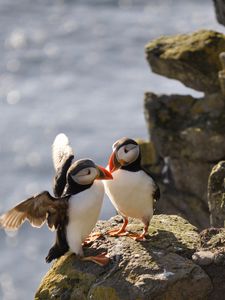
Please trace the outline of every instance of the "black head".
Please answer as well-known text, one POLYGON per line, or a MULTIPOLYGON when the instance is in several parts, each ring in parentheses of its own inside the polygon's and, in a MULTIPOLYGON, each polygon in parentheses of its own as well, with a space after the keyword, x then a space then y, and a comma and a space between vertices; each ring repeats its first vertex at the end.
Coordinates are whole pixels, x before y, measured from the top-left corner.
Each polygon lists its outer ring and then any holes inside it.
POLYGON ((74 162, 69 169, 67 173, 67 188, 66 186, 67 194, 75 194, 84 190, 88 188, 93 184, 95 180, 105 180, 112 179, 112 177, 111 173, 102 167, 97 165, 90 159, 81 159, 74 162))
POLYGON ((120 168, 123 169, 131 171, 136 171, 140 170, 141 156, 140 147, 137 143, 137 142, 132 139, 128 138, 121 138, 113 144, 113 152, 109 160, 109 166, 110 172, 112 172, 120 168))

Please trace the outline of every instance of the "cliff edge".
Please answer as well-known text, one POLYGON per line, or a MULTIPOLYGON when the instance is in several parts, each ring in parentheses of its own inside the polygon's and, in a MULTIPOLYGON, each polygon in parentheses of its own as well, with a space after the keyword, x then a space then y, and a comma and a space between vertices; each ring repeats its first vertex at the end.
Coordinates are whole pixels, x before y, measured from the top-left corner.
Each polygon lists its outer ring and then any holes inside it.
MULTIPOLYGON (((125 236, 117 238, 106 236, 106 231, 116 226, 120 226, 122 220, 120 216, 113 217, 108 221, 99 221, 96 226, 96 230, 103 233, 102 238, 96 241, 89 247, 84 247, 85 255, 94 255, 102 252, 107 251, 110 258, 110 263, 104 268, 90 262, 82 262, 73 254, 67 254, 53 264, 49 271, 43 279, 35 296, 35 300, 57 299, 72 299, 76 300, 89 299, 133 300, 144 299, 183 299, 207 299, 213 288, 210 278, 207 274, 197 263, 193 262, 192 257, 201 244, 201 238, 197 231, 197 229, 182 218, 177 216, 158 215, 153 217, 149 230, 149 235, 146 241, 140 242, 125 236)), ((128 230, 136 232, 142 230, 142 224, 135 220, 131 220, 128 230)))

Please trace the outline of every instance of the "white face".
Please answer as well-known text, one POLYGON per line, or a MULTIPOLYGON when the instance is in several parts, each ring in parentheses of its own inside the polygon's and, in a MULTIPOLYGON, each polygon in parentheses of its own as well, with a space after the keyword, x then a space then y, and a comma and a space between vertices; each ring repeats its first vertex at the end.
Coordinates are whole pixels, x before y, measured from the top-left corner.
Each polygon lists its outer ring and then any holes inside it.
POLYGON ((98 175, 98 172, 96 168, 92 167, 88 167, 81 170, 77 173, 75 175, 71 175, 72 179, 77 183, 81 185, 85 185, 90 184, 95 180, 98 175))
POLYGON ((123 164, 129 164, 133 162, 138 158, 140 150, 139 149, 139 145, 129 144, 128 144, 118 148, 120 149, 116 152, 116 156, 118 161, 123 164))

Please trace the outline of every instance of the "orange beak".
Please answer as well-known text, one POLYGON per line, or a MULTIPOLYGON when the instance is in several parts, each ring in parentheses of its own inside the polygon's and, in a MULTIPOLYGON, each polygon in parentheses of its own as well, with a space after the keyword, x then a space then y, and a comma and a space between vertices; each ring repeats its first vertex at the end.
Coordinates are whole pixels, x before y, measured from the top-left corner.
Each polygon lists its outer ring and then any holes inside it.
POLYGON ((113 152, 110 157, 109 160, 109 164, 108 162, 110 172, 112 173, 118 169, 121 167, 119 166, 121 166, 116 157, 115 152, 113 152))
POLYGON ((95 179, 102 180, 109 180, 113 179, 113 177, 111 173, 107 170, 101 166, 98 165, 97 167, 99 170, 99 176, 95 179))

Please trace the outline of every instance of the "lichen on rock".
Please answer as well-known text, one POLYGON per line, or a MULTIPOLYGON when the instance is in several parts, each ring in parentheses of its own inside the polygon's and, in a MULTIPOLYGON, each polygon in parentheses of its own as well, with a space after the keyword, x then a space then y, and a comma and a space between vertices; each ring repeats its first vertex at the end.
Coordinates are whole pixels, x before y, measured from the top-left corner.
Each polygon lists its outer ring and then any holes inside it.
POLYGON ((225 37, 222 33, 206 30, 201 30, 191 34, 182 34, 175 36, 163 36, 150 42, 146 47, 147 59, 153 71, 154 72, 167 77, 177 79, 187 86, 197 90, 212 92, 219 90, 218 72, 222 68, 219 59, 219 54, 225 50, 225 37))
POLYGON ((208 188, 208 199, 210 214, 210 219, 212 226, 219 227, 224 227, 225 223, 225 161, 222 161, 215 165, 209 177, 208 188))
MULTIPOLYGON (((63 257, 54 263, 49 271, 43 279, 35 297, 36 300, 59 299, 69 300, 92 299, 101 300, 105 299, 118 300, 159 299, 157 300, 176 299, 204 299, 210 292, 212 288, 211 281, 205 272, 197 265, 193 263, 190 259, 195 250, 200 245, 200 238, 196 228, 180 217, 176 216, 159 215, 153 217, 149 230, 149 235, 146 241, 138 242, 126 236, 117 238, 108 236, 104 233, 115 226, 121 226, 121 217, 117 216, 107 221, 99 221, 96 226, 96 230, 103 232, 103 238, 94 242, 91 247, 85 249, 85 255, 95 254, 100 252, 107 251, 111 261, 109 265, 103 268, 93 263, 81 261, 72 254, 68 254, 63 257)), ((127 230, 134 231, 138 231, 142 230, 142 224, 135 220, 130 220, 127 230)))
POLYGON ((162 213, 167 212, 178 213, 200 228, 206 228, 209 224, 209 211, 207 197, 208 177, 214 164, 225 159, 225 134, 224 130, 225 118, 225 78, 224 74, 225 62, 225 36, 217 32, 205 30, 201 30, 190 34, 184 34, 172 36, 164 36, 150 42, 146 47, 147 59, 153 71, 170 78, 174 78, 195 89, 203 91, 205 95, 199 98, 188 95, 158 95, 152 92, 146 92, 144 100, 145 116, 149 132, 149 136, 154 147, 157 160, 154 165, 154 169, 158 171, 158 177, 162 179, 159 184, 162 192, 162 200, 159 211, 162 213))

